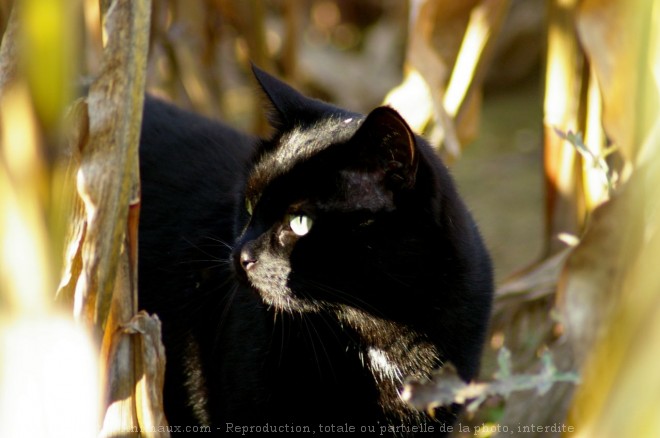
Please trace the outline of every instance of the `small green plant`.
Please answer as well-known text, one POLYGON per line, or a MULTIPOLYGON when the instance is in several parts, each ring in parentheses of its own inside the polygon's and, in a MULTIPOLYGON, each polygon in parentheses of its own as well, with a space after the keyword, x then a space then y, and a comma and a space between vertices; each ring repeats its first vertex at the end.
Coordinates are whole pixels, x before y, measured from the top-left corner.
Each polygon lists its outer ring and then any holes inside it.
POLYGON ((573 133, 572 131, 564 132, 557 128, 554 128, 555 133, 561 138, 569 142, 583 158, 593 171, 598 175, 601 182, 607 190, 607 193, 611 195, 614 184, 617 178, 616 172, 611 169, 606 160, 607 156, 617 149, 613 147, 608 148, 600 155, 595 153, 585 144, 581 133, 573 133))
POLYGON ((417 409, 424 410, 432 414, 437 408, 455 403, 464 404, 469 412, 474 412, 489 398, 499 396, 506 399, 511 393, 535 389, 539 396, 546 394, 554 384, 561 382, 579 383, 579 376, 573 372, 560 372, 555 365, 550 351, 545 351, 541 357, 541 368, 537 374, 516 374, 512 372, 511 355, 510 351, 503 347, 498 354, 498 369, 494 376, 494 380, 490 382, 475 382, 465 383, 458 375, 453 365, 447 364, 440 369, 431 381, 423 382, 415 380, 407 382, 404 387, 403 398, 417 409))

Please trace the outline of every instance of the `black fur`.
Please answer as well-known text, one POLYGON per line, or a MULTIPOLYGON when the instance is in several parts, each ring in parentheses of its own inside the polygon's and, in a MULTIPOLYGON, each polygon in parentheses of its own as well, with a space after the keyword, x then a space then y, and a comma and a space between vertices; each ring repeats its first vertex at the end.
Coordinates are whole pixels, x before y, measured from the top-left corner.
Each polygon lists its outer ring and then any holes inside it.
POLYGON ((405 377, 424 377, 449 360, 466 381, 476 376, 491 304, 492 280, 490 261, 476 227, 442 162, 422 138, 414 135, 396 111, 382 106, 365 117, 307 97, 256 68, 254 72, 272 107, 271 122, 277 131, 270 140, 260 140, 150 98, 146 100, 141 141, 142 214, 140 229, 140 306, 162 318, 167 358, 165 391, 166 413, 171 425, 206 424, 225 430, 228 422, 237 425, 262 424, 325 425, 386 426, 451 423, 455 412, 440 409, 434 420, 408 407, 398 395, 405 377), (301 237, 292 230, 292 220, 301 216, 311 228, 301 237))

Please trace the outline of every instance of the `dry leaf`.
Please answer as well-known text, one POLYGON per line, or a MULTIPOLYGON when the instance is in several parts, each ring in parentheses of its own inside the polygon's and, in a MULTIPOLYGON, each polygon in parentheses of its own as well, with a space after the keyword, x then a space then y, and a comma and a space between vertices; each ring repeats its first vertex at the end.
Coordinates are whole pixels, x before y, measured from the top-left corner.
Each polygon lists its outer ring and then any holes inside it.
POLYGON ((636 0, 623 1, 619 0, 586 0, 581 2, 577 19, 577 29, 586 53, 598 79, 603 99, 603 124, 608 134, 620 148, 627 160, 633 160, 644 138, 636 137, 637 124, 649 122, 639 119, 639 109, 649 84, 649 79, 639 68, 637 56, 649 42, 647 17, 638 13, 644 5, 644 1, 636 0))
POLYGON ((452 160, 460 156, 461 146, 475 137, 480 113, 480 87, 490 60, 494 38, 503 20, 509 4, 509 0, 457 1, 440 3, 435 1, 422 0, 412 3, 410 10, 409 42, 406 57, 405 75, 403 83, 391 91, 384 101, 399 110, 416 132, 423 132, 430 124, 431 130, 427 134, 433 144, 442 145, 452 160))
POLYGON ((454 367, 449 364, 444 366, 433 378, 431 382, 410 381, 406 383, 402 394, 403 398, 417 409, 431 412, 441 406, 450 406, 454 403, 466 404, 468 412, 474 412, 490 397, 500 396, 506 398, 515 392, 535 390, 538 395, 544 395, 555 383, 562 382, 578 383, 579 379, 575 373, 560 372, 555 365, 550 352, 546 351, 541 359, 542 365, 541 369, 535 374, 516 374, 512 372, 511 357, 510 351, 503 347, 499 352, 498 361, 499 368, 494 376, 494 380, 489 382, 471 382, 467 383, 460 379, 454 367))
POLYGON ((165 353, 161 338, 161 325, 157 316, 149 316, 144 312, 140 312, 127 323, 118 327, 108 339, 108 355, 105 359, 110 366, 106 371, 109 392, 107 396, 109 404, 100 437, 109 437, 125 434, 129 431, 139 431, 145 437, 169 437, 168 423, 163 414, 163 404, 162 393, 165 369, 165 353))

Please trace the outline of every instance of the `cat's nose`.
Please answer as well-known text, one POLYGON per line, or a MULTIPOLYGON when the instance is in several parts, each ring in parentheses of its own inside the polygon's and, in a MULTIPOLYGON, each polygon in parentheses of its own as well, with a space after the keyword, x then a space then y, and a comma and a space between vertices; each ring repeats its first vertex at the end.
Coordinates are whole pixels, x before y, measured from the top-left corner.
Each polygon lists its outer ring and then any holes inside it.
POLYGON ((240 263, 243 269, 247 272, 251 269, 257 264, 257 260, 251 247, 251 245, 247 244, 241 249, 240 256, 240 263))

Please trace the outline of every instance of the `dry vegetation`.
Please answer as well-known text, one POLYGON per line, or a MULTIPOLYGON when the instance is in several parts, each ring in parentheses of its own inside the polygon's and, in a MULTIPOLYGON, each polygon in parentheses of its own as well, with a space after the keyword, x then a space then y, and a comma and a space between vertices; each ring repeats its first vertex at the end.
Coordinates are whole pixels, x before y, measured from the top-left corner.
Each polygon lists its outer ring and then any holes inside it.
MULTIPOLYGON (((478 137, 485 85, 505 93, 530 73, 540 56, 544 90, 542 132, 544 195, 542 249, 539 259, 500 280, 485 369, 500 370, 495 382, 471 386, 468 399, 478 399, 480 408, 461 421, 471 429, 486 425, 518 433, 520 425, 571 425, 579 436, 655 436, 660 428, 660 375, 655 368, 660 359, 660 209, 660 22, 660 0, 411 0, 406 3, 394 0, 204 0, 104 0, 4 1, 0 1, 0 28, 4 31, 0 60, 0 436, 91 436, 101 429, 104 436, 137 435, 129 430, 157 430, 145 436, 168 436, 161 408, 163 355, 158 320, 139 311, 136 287, 137 223, 140 209, 137 146, 144 89, 165 96, 181 105, 259 133, 266 129, 247 72, 250 59, 309 93, 364 112, 383 101, 397 107, 415 129, 432 139, 448 162, 460 162, 465 146, 478 137), (512 359, 489 360, 504 344, 512 359), (528 378, 522 386, 508 385, 521 376, 528 378)), ((423 387, 425 400, 434 401, 433 391, 447 390, 440 376, 435 388, 423 387)), ((490 190, 486 175, 479 191, 490 190)), ((539 431, 523 435, 559 435, 539 431)))

